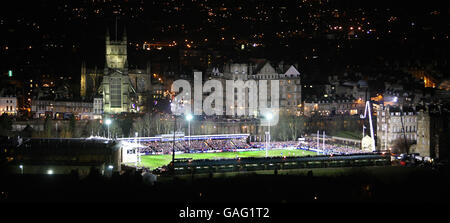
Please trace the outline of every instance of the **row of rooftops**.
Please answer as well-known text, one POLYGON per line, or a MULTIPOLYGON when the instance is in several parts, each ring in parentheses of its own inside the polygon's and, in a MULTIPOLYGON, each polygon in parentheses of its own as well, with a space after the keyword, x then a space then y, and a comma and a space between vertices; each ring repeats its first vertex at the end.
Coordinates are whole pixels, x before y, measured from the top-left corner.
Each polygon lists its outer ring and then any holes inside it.
POLYGON ((306 103, 354 103, 357 99, 353 97, 348 96, 344 96, 334 95, 335 96, 316 98, 318 97, 306 97, 304 101, 306 103))
POLYGON ((263 59, 257 60, 251 60, 247 62, 239 63, 230 62, 224 65, 212 67, 206 71, 214 76, 218 76, 229 73, 232 74, 258 75, 259 74, 271 74, 269 75, 278 74, 287 74, 295 76, 299 76, 300 74, 295 65, 289 65, 284 63, 283 61, 278 64, 273 64, 272 65, 270 61, 263 59))
POLYGON ((409 114, 409 113, 416 114, 420 112, 435 113, 450 113, 450 104, 436 104, 434 105, 425 105, 405 106, 391 106, 389 105, 380 107, 380 110, 384 110, 389 112, 392 113, 398 113, 403 112, 409 114))

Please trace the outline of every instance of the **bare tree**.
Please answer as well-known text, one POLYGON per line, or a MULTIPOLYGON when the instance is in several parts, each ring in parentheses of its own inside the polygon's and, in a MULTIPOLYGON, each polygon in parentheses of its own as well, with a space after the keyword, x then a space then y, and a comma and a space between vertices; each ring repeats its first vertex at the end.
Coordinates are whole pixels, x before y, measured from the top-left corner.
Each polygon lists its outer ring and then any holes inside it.
POLYGON ((288 118, 289 122, 288 123, 288 132, 292 140, 296 140, 300 135, 302 130, 303 130, 304 124, 304 118, 299 116, 289 116, 288 118))
POLYGON ((411 140, 406 140, 406 145, 403 137, 401 138, 397 138, 399 139, 394 140, 393 145, 392 152, 400 154, 403 153, 409 153, 410 151, 410 149, 414 142, 411 140))
POLYGON ((132 125, 132 131, 131 131, 132 133, 137 132, 141 134, 142 131, 143 133, 144 127, 144 123, 143 118, 139 117, 135 119, 132 125))
POLYGON ((172 116, 156 114, 153 119, 154 134, 159 134, 166 133, 173 129, 173 120, 172 116))
POLYGON ((149 136, 153 134, 152 129, 152 127, 154 123, 154 119, 152 115, 148 113, 146 113, 143 117, 142 119, 143 129, 142 135, 146 135, 149 136))
POLYGON ((88 125, 87 123, 87 128, 86 132, 87 131, 90 136, 91 134, 95 136, 96 135, 103 130, 101 130, 102 128, 102 124, 97 120, 89 120, 88 125))
POLYGON ((303 128, 304 124, 304 120, 302 117, 291 115, 287 115, 283 114, 285 115, 280 115, 278 123, 274 128, 273 126, 273 132, 271 129, 271 134, 274 139, 277 140, 287 141, 290 140, 296 140, 300 134, 303 128))

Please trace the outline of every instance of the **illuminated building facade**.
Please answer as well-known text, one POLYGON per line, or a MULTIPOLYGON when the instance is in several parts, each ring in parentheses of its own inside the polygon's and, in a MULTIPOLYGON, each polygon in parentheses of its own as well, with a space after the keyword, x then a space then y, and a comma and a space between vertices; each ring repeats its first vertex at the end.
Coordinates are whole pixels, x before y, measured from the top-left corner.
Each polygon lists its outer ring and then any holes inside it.
POLYGON ((417 136, 417 145, 413 148, 412 153, 418 153, 422 156, 434 158, 439 158, 444 159, 450 157, 449 146, 449 116, 447 112, 437 112, 426 110, 422 110, 418 112, 418 119, 417 123, 418 127, 417 136))
MULTIPOLYGON (((262 59, 260 60, 256 60, 249 63, 227 63, 221 68, 214 67, 209 72, 209 78, 221 80, 223 87, 225 84, 226 80, 241 80, 245 81, 250 80, 267 80, 268 87, 267 92, 271 92, 270 80, 279 80, 279 104, 280 112, 284 112, 291 115, 300 115, 301 109, 301 80, 300 73, 294 65, 286 65, 281 61, 277 66, 273 66, 269 61, 262 59)), ((248 97, 245 97, 245 105, 248 105, 248 97)))
POLYGON ((127 48, 127 35, 125 29, 121 40, 111 40, 108 30, 106 34, 105 46, 106 50, 105 55, 106 61, 104 69, 102 73, 96 66, 94 69, 88 69, 84 61, 81 66, 80 91, 80 96, 87 101, 91 101, 100 96, 103 98, 102 112, 110 114, 128 112, 142 112, 146 111, 148 102, 151 92, 151 81, 150 66, 148 63, 146 69, 134 69, 130 70, 128 67, 127 48))
POLYGON ((128 76, 127 47, 127 39, 126 32, 124 31, 122 40, 111 41, 109 35, 109 31, 106 32, 106 65, 102 82, 98 91, 103 97, 103 109, 104 113, 113 114, 127 112, 131 112, 134 105, 135 107, 135 102, 132 94, 135 94, 135 91, 128 76))
POLYGON ((364 101, 361 99, 354 100, 346 99, 339 99, 335 100, 305 100, 303 107, 303 114, 308 117, 315 115, 323 116, 340 115, 353 115, 364 114, 364 101))
POLYGON ((436 82, 437 82, 432 76, 427 74, 425 70, 410 70, 409 72, 411 73, 413 77, 423 80, 424 87, 429 88, 435 88, 436 86, 436 82))
POLYGON ((416 142, 417 138, 418 124, 418 119, 417 112, 410 110, 405 109, 403 110, 398 107, 382 106, 377 111, 377 131, 378 145, 380 150, 386 150, 393 149, 397 140, 406 140, 407 142, 412 144, 416 142))
POLYGON ((17 98, 14 96, 3 96, 5 97, 0 97, 0 115, 6 114, 11 115, 17 115, 17 98))
POLYGON ((32 100, 31 111, 34 118, 44 118, 47 116, 53 119, 69 119, 72 115, 78 119, 93 119, 93 103, 86 102, 72 101, 65 101, 43 100, 32 100))

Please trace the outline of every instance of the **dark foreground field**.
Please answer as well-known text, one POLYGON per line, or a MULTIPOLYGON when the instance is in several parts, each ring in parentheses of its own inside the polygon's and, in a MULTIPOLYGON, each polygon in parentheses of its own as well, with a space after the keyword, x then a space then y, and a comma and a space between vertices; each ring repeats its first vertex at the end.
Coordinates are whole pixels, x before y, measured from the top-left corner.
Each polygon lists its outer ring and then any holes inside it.
POLYGON ((131 173, 107 179, 95 175, 79 180, 74 176, 43 175, 39 176, 22 176, 18 175, 3 177, 0 184, 1 198, 2 202, 32 201, 131 201, 159 203, 164 202, 177 202, 182 203, 201 202, 268 202, 273 203, 322 202, 417 202, 425 201, 434 202, 447 202, 450 197, 450 182, 448 169, 433 170, 428 168, 396 167, 381 167, 319 169, 315 169, 283 172, 279 171, 276 175, 271 171, 252 173, 201 175, 174 177, 160 177, 154 186, 150 186, 143 183, 141 178, 131 173))

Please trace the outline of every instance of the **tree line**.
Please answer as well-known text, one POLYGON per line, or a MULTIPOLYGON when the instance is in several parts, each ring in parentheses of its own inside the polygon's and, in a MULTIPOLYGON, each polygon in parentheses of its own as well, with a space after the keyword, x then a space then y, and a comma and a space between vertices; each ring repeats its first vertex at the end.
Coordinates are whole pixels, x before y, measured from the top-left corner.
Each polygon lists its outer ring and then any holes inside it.
MULTIPOLYGON (((317 130, 326 131, 326 135, 337 135, 342 132, 347 132, 362 136, 362 126, 365 121, 356 116, 334 116, 330 117, 316 116, 311 117, 286 115, 280 114, 279 121, 277 125, 271 127, 271 140, 282 141, 296 140, 298 138, 311 133, 315 134, 317 130)), ((46 118, 43 122, 41 129, 34 129, 30 126, 26 126, 21 132, 12 132, 12 119, 5 114, 0 117, 0 133, 2 136, 11 135, 20 135, 24 137, 55 138, 74 138, 94 136, 108 136, 108 126, 101 120, 77 120, 73 117, 68 120, 54 120, 50 118, 46 118)), ((160 134, 166 134, 172 132, 174 128, 174 121, 173 116, 162 113, 147 113, 143 115, 111 118, 112 121, 109 127, 110 137, 134 137, 136 132, 141 136, 154 136, 160 134)), ((182 126, 188 127, 184 121, 179 120, 177 131, 182 126)), ((193 128, 198 125, 191 123, 191 133, 196 132, 193 128)))

